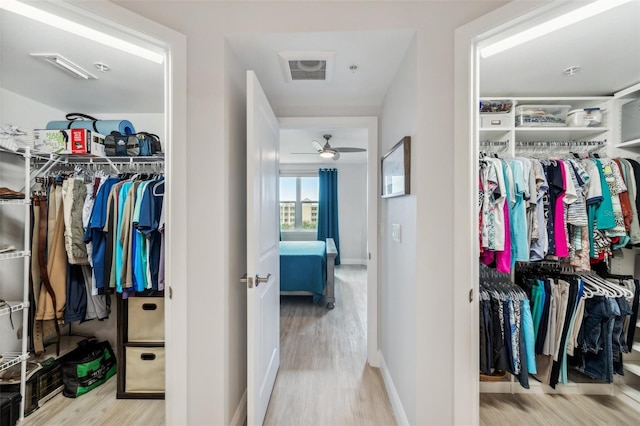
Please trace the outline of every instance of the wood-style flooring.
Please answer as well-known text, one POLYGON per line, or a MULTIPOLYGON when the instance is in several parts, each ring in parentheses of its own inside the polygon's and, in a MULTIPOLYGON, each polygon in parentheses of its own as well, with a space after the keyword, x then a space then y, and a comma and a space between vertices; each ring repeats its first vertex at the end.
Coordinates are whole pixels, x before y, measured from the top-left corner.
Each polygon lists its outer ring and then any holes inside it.
POLYGON ((117 379, 114 375, 107 382, 76 399, 64 397, 61 393, 52 398, 40 409, 27 416, 19 426, 66 426, 71 425, 76 426, 84 425, 106 426, 117 425, 121 426, 138 425, 165 425, 164 413, 165 409, 163 400, 128 400, 115 398, 116 392, 117 379))
POLYGON ((640 413, 637 406, 628 405, 620 398, 613 396, 596 395, 550 394, 480 394, 480 425, 502 425, 579 426, 587 425, 610 426, 621 426, 625 425, 636 426, 640 424, 640 413))
POLYGON ((368 366, 366 358, 366 270, 363 266, 341 265, 336 268, 336 305, 334 310, 327 310, 325 306, 313 304, 310 296, 281 296, 281 364, 265 419, 265 425, 324 425, 396 425, 379 369, 368 366))

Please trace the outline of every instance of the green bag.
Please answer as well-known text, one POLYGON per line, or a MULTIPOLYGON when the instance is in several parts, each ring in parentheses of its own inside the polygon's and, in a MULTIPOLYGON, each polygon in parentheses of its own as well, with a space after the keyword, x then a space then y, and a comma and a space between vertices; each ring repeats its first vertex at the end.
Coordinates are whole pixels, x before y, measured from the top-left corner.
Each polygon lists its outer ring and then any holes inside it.
POLYGON ((63 395, 67 397, 75 398, 90 391, 105 382, 116 373, 116 359, 112 349, 108 341, 98 342, 94 340, 90 340, 82 345, 76 356, 71 359, 65 361, 62 366, 63 395))

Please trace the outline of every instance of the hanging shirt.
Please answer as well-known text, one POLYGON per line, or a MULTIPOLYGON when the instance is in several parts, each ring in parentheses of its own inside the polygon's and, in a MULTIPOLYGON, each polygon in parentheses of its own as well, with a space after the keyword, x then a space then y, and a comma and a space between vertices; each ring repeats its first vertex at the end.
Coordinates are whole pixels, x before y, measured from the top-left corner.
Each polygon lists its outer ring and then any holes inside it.
POLYGON ((632 215, 629 230, 630 244, 635 245, 640 243, 640 225, 638 217, 638 211, 636 203, 638 199, 636 179, 635 172, 630 161, 622 158, 621 162, 625 165, 625 169, 627 186, 629 193, 632 215))
POLYGON ((531 236, 532 240, 530 250, 530 260, 533 261, 543 260, 548 251, 547 220, 545 214, 545 209, 544 200, 549 188, 542 165, 539 160, 534 160, 533 165, 537 184, 535 218, 531 236))
POLYGON ((503 210, 504 204, 506 197, 506 189, 504 185, 504 178, 501 164, 486 158, 486 166, 481 169, 482 174, 481 176, 483 189, 482 218, 482 247, 491 250, 504 250, 504 235, 503 210))
POLYGON ((108 203, 109 195, 113 186, 120 181, 117 177, 109 177, 101 183, 95 199, 90 218, 85 234, 85 242, 92 244, 92 260, 96 287, 99 294, 105 294, 105 287, 109 285, 105 280, 105 265, 106 233, 104 229, 106 224, 108 203))
MULTIPOLYGON (((523 166, 523 162, 517 159, 506 161, 511 168, 513 177, 514 199, 513 205, 510 211, 510 225, 513 231, 511 234, 512 240, 511 242, 513 261, 529 261, 529 252, 527 224, 525 200, 525 196, 528 196, 529 187, 525 175, 525 170, 523 166)), ((529 174, 527 173, 527 179, 529 174)))
POLYGON ((132 222, 135 229, 134 237, 136 242, 136 246, 134 266, 134 286, 137 292, 143 292, 147 287, 151 287, 147 277, 148 261, 148 250, 146 240, 143 234, 138 229, 138 225, 140 218, 140 211, 143 201, 146 188, 152 181, 144 181, 137 188, 136 200, 132 222))
POLYGON ((158 290, 158 272, 160 260, 160 251, 161 241, 158 229, 160 220, 162 203, 164 196, 164 180, 161 180, 148 185, 143 196, 143 200, 148 200, 148 202, 144 202, 140 210, 140 216, 138 224, 138 230, 145 235, 149 245, 149 268, 151 285, 153 290, 158 290))

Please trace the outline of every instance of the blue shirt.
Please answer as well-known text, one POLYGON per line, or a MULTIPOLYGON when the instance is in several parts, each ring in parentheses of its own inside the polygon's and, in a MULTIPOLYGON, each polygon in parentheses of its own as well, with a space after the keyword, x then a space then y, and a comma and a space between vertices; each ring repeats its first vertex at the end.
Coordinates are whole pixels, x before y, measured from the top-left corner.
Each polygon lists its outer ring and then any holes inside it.
POLYGON ((106 223, 107 205, 109 194, 113 186, 120 181, 118 177, 108 177, 100 187, 96 196, 89 222, 85 234, 84 239, 86 243, 92 242, 92 258, 96 285, 99 294, 104 294, 105 282, 105 258, 106 234, 103 229, 106 223))

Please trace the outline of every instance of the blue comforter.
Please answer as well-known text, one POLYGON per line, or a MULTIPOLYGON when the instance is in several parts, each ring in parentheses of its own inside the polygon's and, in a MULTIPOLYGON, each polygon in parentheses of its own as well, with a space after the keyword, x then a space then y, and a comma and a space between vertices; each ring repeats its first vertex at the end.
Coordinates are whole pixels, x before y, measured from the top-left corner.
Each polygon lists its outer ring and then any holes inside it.
POLYGON ((317 302, 323 294, 326 281, 326 243, 322 241, 280 241, 280 285, 281 291, 308 291, 314 293, 314 302, 317 302))

